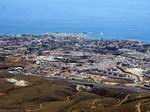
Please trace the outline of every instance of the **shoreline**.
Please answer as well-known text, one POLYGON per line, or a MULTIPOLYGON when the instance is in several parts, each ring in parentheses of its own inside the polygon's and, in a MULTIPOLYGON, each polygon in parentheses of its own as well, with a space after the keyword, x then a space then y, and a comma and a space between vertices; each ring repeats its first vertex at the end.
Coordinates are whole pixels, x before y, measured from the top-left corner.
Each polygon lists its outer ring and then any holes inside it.
POLYGON ((146 44, 150 44, 150 40, 144 40, 141 38, 142 39, 137 39, 140 37, 136 38, 138 37, 119 37, 109 36, 105 36, 101 35, 101 32, 96 32, 98 33, 92 32, 47 32, 43 33, 16 33, 4 34, 0 34, 0 36, 16 36, 27 35, 31 36, 29 35, 37 36, 41 36, 47 34, 55 33, 59 33, 62 34, 60 33, 69 34, 78 34, 76 35, 80 34, 84 36, 86 38, 84 39, 97 40, 102 40, 100 39, 109 40, 121 40, 119 41, 124 40, 133 41, 144 42, 146 44), (98 35, 95 35, 96 34, 98 35))

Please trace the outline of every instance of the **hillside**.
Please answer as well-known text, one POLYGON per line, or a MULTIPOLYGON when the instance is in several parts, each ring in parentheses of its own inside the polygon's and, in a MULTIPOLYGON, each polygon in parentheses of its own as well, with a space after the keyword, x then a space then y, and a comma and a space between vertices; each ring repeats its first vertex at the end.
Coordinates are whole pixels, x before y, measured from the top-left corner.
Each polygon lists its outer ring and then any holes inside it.
POLYGON ((76 89, 77 85, 62 81, 56 80, 47 80, 41 77, 33 76, 28 76, 20 75, 22 76, 11 75, 4 71, 1 71, 0 76, 0 112, 121 112, 148 112, 150 109, 150 95, 148 92, 142 93, 135 93, 131 91, 123 90, 118 90, 114 91, 113 89, 109 88, 103 88, 92 91, 82 91, 78 92, 76 89), (16 86, 12 83, 9 82, 5 79, 10 79, 23 80, 27 81, 29 83, 28 85, 24 87, 20 86, 16 86), (114 92, 111 91, 113 90, 114 92))

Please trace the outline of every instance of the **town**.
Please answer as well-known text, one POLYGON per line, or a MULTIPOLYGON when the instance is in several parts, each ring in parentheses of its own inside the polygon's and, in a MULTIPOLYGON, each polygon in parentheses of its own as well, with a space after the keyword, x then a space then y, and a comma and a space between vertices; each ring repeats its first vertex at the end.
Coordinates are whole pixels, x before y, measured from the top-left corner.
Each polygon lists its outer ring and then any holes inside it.
POLYGON ((150 89, 150 45, 143 42, 131 40, 117 40, 113 39, 109 40, 103 39, 98 40, 88 39, 85 33, 47 33, 39 35, 0 35, 0 70, 7 70, 10 74, 25 75, 31 75, 42 76, 48 79, 54 79, 65 80, 70 82, 95 84, 98 85, 119 86, 129 88, 138 88, 148 90, 150 89))

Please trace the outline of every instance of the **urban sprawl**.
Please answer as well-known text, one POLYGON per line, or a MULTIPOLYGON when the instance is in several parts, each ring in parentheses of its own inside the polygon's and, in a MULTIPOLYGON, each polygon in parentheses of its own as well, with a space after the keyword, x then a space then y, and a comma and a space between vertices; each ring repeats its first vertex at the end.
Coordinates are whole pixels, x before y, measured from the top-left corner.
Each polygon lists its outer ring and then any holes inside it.
POLYGON ((67 81, 80 84, 97 85, 102 85, 116 87, 132 88, 148 90, 150 89, 150 44, 145 44, 147 43, 132 40, 128 40, 102 39, 97 40, 91 39, 86 38, 85 33, 45 33, 47 34, 35 35, 0 35, 0 70, 5 70, 11 74, 20 75, 31 75, 42 76, 48 79, 66 80, 67 81))

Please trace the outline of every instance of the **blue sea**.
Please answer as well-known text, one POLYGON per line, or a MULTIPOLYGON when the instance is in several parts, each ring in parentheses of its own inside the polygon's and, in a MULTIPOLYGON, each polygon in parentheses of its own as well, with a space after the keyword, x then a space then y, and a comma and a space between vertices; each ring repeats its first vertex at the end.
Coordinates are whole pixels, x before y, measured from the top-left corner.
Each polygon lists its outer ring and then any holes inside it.
POLYGON ((47 32, 87 32, 93 35, 92 38, 116 38, 133 39, 142 40, 150 43, 150 0, 0 0, 0 34, 20 34, 24 33, 33 34, 39 34, 47 32))

